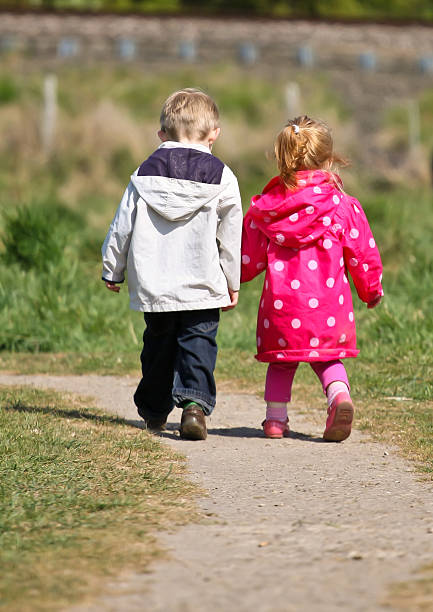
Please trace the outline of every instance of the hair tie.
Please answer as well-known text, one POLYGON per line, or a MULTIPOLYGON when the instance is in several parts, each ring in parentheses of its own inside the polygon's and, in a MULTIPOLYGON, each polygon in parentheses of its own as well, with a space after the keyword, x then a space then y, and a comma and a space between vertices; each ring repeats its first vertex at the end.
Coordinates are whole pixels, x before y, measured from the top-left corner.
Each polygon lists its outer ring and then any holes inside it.
POLYGON ((299 127, 300 126, 296 124, 292 124, 292 126, 294 130, 295 134, 298 134, 300 129, 299 127))

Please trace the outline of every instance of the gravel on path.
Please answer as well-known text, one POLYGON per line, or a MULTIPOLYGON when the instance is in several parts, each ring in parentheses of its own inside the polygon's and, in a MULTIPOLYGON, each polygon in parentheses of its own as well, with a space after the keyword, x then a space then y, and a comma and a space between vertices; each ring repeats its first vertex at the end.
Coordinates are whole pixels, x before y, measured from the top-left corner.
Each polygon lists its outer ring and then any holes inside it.
MULTIPOLYGON (((355 430, 349 439, 340 444, 326 443, 321 438, 324 423, 319 427, 294 410, 290 416, 292 435, 289 439, 267 440, 262 435, 263 401, 252 395, 222 392, 218 397, 217 407, 208 422, 208 439, 202 442, 180 440, 177 430, 181 411, 175 410, 170 417, 168 431, 161 435, 162 441, 187 457, 192 479, 210 492, 199 501, 204 517, 202 522, 160 535, 160 542, 169 552, 169 559, 156 562, 147 575, 124 575, 109 583, 96 601, 71 608, 67 612, 205 612, 234 611, 238 612, 345 611, 387 611, 395 609, 386 602, 392 583, 413 579, 420 567, 433 561, 433 483, 421 481, 413 466, 399 456, 397 449, 374 442, 355 430)), ((133 378, 86 376, 24 376, 0 375, 0 384, 30 385, 94 396, 99 407, 126 418, 133 425, 140 425, 131 399, 136 382, 133 378)))

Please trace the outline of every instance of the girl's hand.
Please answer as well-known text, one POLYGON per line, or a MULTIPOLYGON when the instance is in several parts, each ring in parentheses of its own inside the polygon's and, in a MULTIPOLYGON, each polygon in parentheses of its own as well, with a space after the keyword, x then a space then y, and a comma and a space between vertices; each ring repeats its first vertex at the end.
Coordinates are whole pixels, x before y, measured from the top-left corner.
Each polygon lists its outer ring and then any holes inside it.
POLYGON ((222 311, 227 311, 234 308, 237 305, 238 301, 239 291, 233 291, 229 289, 229 293, 231 301, 231 305, 222 308, 222 311))
POLYGON ((108 281, 105 281, 105 286, 111 291, 118 293, 120 290, 120 288, 116 283, 108 281))
POLYGON ((377 295, 372 301, 367 304, 367 308, 371 309, 378 305, 380 302, 382 298, 382 296, 381 295, 377 295))

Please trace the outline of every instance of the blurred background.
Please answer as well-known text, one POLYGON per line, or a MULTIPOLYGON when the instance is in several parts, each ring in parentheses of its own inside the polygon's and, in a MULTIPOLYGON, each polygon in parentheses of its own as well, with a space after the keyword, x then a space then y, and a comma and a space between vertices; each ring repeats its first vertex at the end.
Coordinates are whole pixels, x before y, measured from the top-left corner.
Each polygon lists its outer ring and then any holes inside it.
MULTIPOLYGON (((379 377, 373 382, 377 392, 431 398, 433 331, 432 169, 433 151, 433 2, 429 0, 242 0, 88 0, 0 0, 0 351, 0 359, 11 352, 94 354, 99 371, 123 372, 137 366, 143 326, 142 315, 129 311, 126 287, 119 297, 108 293, 100 279, 100 246, 131 173, 156 148, 161 104, 172 91, 187 86, 200 87, 214 97, 220 109, 223 132, 213 151, 238 174, 245 209, 276 170, 271 154, 274 137, 288 118, 305 113, 324 120, 332 126, 337 151, 352 161, 341 173, 347 191, 359 198, 366 211, 383 257, 386 300, 377 311, 369 312, 359 303, 357 311, 361 357, 357 362, 359 372, 374 365, 379 377)), ((255 353, 255 317, 262 279, 243 288, 239 308, 224 316, 219 337, 228 370, 236 366, 240 355, 255 353)))

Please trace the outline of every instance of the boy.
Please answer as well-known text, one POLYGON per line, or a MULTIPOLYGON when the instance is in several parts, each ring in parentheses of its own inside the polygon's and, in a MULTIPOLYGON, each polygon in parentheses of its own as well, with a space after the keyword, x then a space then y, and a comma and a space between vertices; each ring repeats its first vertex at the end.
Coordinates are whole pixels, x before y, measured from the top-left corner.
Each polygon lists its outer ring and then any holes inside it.
POLYGON ((132 175, 102 247, 104 281, 109 290, 118 292, 127 267, 131 308, 144 312, 146 325, 141 356, 142 378, 134 395, 135 404, 148 429, 158 431, 164 429, 168 415, 176 404, 183 409, 180 430, 181 437, 192 440, 204 440, 207 435, 205 415, 210 415, 215 405, 216 388, 213 374, 217 355, 216 335, 219 321, 219 307, 226 311, 237 305, 240 276, 240 253, 242 218, 241 200, 237 180, 231 170, 210 152, 220 132, 218 108, 211 98, 199 90, 187 88, 173 93, 165 102, 161 113, 160 146, 132 175))

